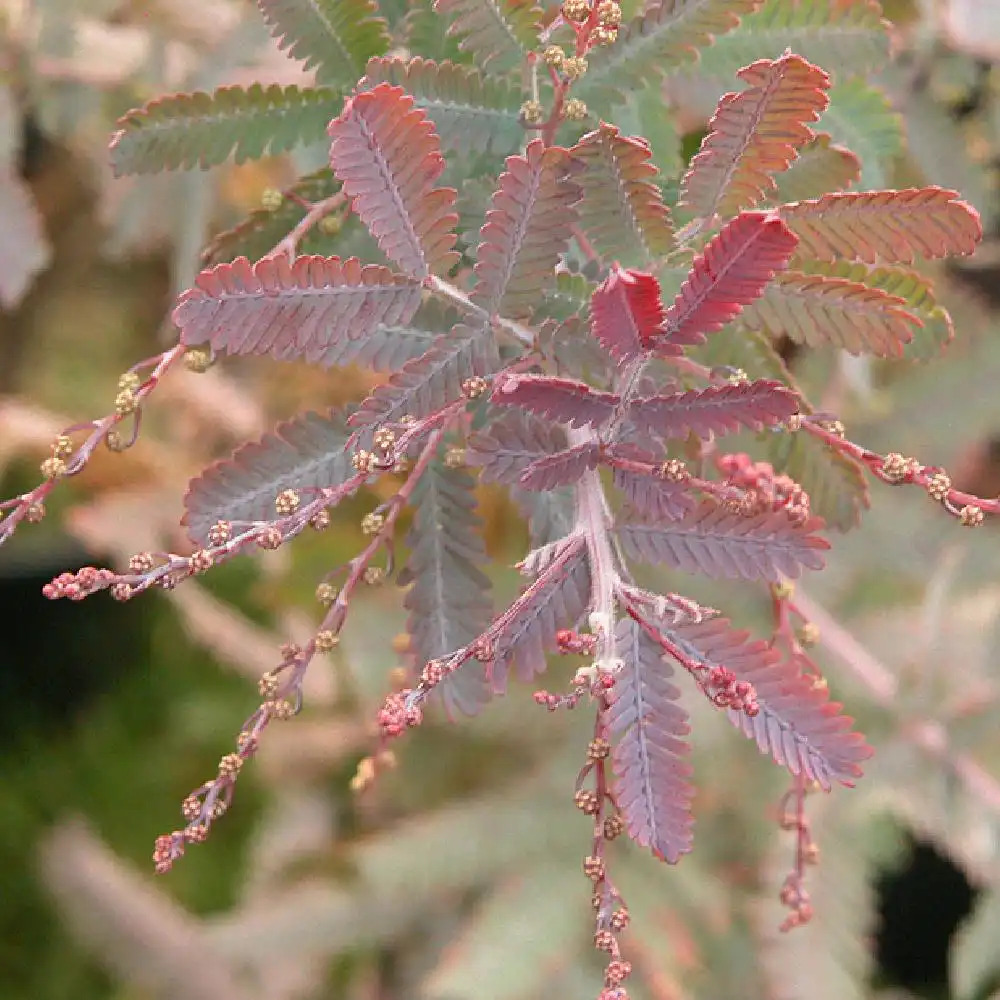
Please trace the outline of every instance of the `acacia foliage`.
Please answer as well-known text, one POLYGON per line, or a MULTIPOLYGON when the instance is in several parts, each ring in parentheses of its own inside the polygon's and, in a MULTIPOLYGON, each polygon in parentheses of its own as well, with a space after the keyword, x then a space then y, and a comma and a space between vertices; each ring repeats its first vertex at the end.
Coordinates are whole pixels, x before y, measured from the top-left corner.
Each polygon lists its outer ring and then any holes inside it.
MULTIPOLYGON (((777 586, 824 565, 826 519, 843 528, 867 502, 857 461, 798 428, 812 413, 774 348, 778 339, 896 358, 932 323, 951 332, 921 278, 899 265, 971 251, 982 233, 977 215, 955 192, 935 187, 868 191, 827 190, 858 180, 858 159, 816 126, 830 105, 831 75, 792 51, 737 67, 742 88, 722 97, 702 144, 671 195, 652 141, 614 122, 633 89, 660 101, 662 80, 743 33, 803 32, 822 45, 818 0, 777 17, 775 0, 661 0, 649 4, 571 72, 549 52, 549 78, 519 72, 568 31, 527 0, 436 0, 435 11, 473 65, 389 55, 391 41, 407 42, 414 20, 382 18, 369 0, 258 0, 279 46, 318 71, 318 88, 236 89, 162 99, 123 117, 111 147, 118 173, 210 165, 320 140, 329 145, 329 171, 308 180, 325 193, 313 201, 291 192, 303 212, 289 235, 254 261, 237 253, 202 271, 172 312, 184 345, 333 367, 357 362, 388 373, 351 412, 297 417, 192 480, 185 502, 191 541, 228 557, 240 529, 265 547, 323 519, 310 497, 333 505, 383 474, 402 476, 397 492, 365 521, 406 595, 410 686, 387 703, 382 734, 416 723, 424 700, 440 693, 448 710, 475 713, 517 677, 529 680, 545 670, 552 651, 593 654, 569 695, 539 698, 551 708, 591 699, 598 736, 611 742, 611 769, 595 809, 661 858, 675 862, 693 846, 686 697, 708 697, 758 749, 794 774, 829 786, 854 783, 870 750, 838 703, 792 659, 682 598, 637 591, 633 574, 637 563, 669 566, 676 581, 690 574, 777 586), (526 582, 506 606, 494 608, 476 500, 478 483, 504 486, 529 518, 533 545, 519 565, 526 582), (367 230, 381 259, 364 264, 351 254, 298 255, 298 239, 323 213, 345 209, 367 230), (743 460, 726 439, 734 433, 758 434, 774 465, 743 460), (405 545, 397 545, 394 526, 404 503, 413 509, 405 545), (538 123, 537 96, 552 114, 538 123)), ((882 37, 870 3, 853 21, 831 0, 831 23, 882 37)), ((348 567, 346 587, 382 578, 361 555, 348 567)), ((264 225, 259 217, 227 234, 227 254, 264 225)), ((340 630, 348 608, 339 598, 323 621, 323 635, 340 630)))

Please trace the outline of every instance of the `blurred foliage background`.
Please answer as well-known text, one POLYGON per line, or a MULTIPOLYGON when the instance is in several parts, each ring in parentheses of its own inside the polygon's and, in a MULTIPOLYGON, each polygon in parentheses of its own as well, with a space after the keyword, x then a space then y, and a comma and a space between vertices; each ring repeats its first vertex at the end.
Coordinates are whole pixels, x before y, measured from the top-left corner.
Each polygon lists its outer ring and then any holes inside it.
MULTIPOLYGON (((304 715, 270 731, 227 819, 167 877, 153 880, 149 856, 154 836, 175 826, 180 799, 209 772, 257 701, 254 683, 285 639, 309 635, 315 580, 356 550, 369 497, 357 498, 321 539, 222 567, 171 592, 116 606, 102 594, 79 605, 44 601, 40 585, 65 568, 122 559, 177 538, 184 483, 209 461, 292 413, 357 398, 371 376, 232 358, 204 375, 173 374, 155 395, 139 446, 124 455, 101 454, 57 495, 52 515, 0 551, 0 995, 11 1000, 250 1000, 533 1000, 595 996, 601 967, 590 945, 589 885, 579 872, 589 833, 571 798, 589 720, 537 711, 521 688, 473 721, 432 720, 402 744, 399 768, 359 798, 347 789, 372 737, 367 725, 397 663, 386 639, 403 626, 397 595, 387 588, 355 607, 338 654, 313 665, 304 715)), ((622 844, 614 862, 634 918, 628 941, 636 999, 926 997, 968 1000, 1000 996, 1000 543, 995 526, 964 533, 919 495, 877 487, 862 529, 836 538, 828 571, 805 586, 823 637, 818 659, 879 752, 860 787, 809 801, 822 858, 811 879, 817 917, 809 927, 781 937, 777 891, 794 849, 776 821, 786 778, 708 709, 695 708, 697 851, 672 869, 622 844)), ((10 495, 34 485, 39 460, 61 427, 109 409, 119 371, 165 345, 171 296, 190 282, 210 234, 260 206, 262 193, 323 162, 323 148, 214 171, 112 180, 105 156, 116 116, 156 94, 243 82, 297 82, 300 70, 271 46, 252 3, 239 0, 0 0, 0 493, 10 495)), ((825 409, 839 410, 856 441, 947 466, 958 487, 993 496, 1000 490, 1000 251, 997 192, 1000 169, 1000 1, 899 0, 885 4, 897 56, 876 81, 861 81, 843 128, 865 163, 864 187, 930 182, 960 189, 983 213, 988 238, 975 258, 932 272, 958 332, 944 359, 923 367, 789 352, 796 374, 825 409)), ((705 65, 670 84, 693 152, 718 94, 729 86, 705 65)), ((482 494, 490 549, 502 565, 518 558, 524 536, 502 496, 482 494)), ((716 586, 701 597, 766 635, 767 595, 716 586)), ((547 685, 555 690, 576 664, 558 661, 547 685)), ((497 587, 513 588, 514 575, 498 571, 497 587)))

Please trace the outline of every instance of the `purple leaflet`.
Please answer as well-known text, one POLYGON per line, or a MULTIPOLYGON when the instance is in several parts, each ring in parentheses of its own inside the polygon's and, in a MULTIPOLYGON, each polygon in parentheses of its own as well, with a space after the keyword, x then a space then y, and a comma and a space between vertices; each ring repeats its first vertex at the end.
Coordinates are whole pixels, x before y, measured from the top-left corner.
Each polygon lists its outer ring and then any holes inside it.
POLYGON ((640 520, 654 523, 664 520, 678 520, 691 512, 697 504, 685 483, 615 468, 613 475, 614 485, 623 492, 628 500, 631 510, 640 520))
POLYGON ((774 215, 760 212, 744 212, 726 225, 710 242, 695 260, 674 302, 667 311, 664 322, 664 342, 673 354, 675 346, 703 343, 706 334, 717 330, 736 317, 744 306, 756 300, 776 273, 784 269, 799 240, 784 223, 774 215))
POLYGON ((852 730, 853 720, 841 713, 841 705, 830 701, 826 688, 801 675, 797 665, 786 660, 764 640, 751 639, 748 632, 733 629, 727 619, 717 618, 660 630, 689 657, 709 666, 725 666, 737 679, 753 685, 760 711, 753 718, 741 711, 727 710, 730 721, 748 737, 756 742, 761 751, 794 774, 802 773, 828 790, 834 781, 850 786, 861 773, 861 763, 873 753, 862 735, 852 730))
POLYGON ((470 465, 482 467, 482 481, 517 484, 525 470, 537 459, 567 448, 565 431, 526 412, 512 409, 504 413, 484 430, 475 433, 470 437, 467 458, 470 465))
POLYGON ((634 620, 627 618, 619 621, 616 631, 616 646, 625 666, 616 674, 612 704, 604 715, 615 744, 613 754, 615 796, 632 839, 671 864, 692 849, 692 787, 689 780, 693 769, 687 759, 691 749, 685 738, 690 731, 687 714, 678 703, 681 692, 670 680, 674 669, 663 659, 660 649, 634 620))
POLYGON ((625 524, 618 528, 617 533, 627 557, 651 563, 663 563, 688 573, 697 573, 716 578, 737 578, 778 582, 782 577, 797 578, 803 568, 821 569, 824 564, 823 551, 829 548, 829 542, 814 533, 823 524, 819 518, 811 518, 803 523, 794 523, 784 512, 769 512, 750 517, 743 516, 711 501, 707 501, 681 521, 658 525, 625 524))
POLYGON ((275 497, 284 489, 326 488, 346 482, 354 473, 347 444, 349 437, 342 415, 335 411, 325 416, 309 412, 279 426, 259 440, 243 445, 230 458, 217 462, 191 481, 184 499, 185 513, 182 521, 195 545, 207 545, 209 529, 219 520, 238 521, 272 520, 275 516, 275 497))
MULTIPOLYGON (((592 333, 601 344, 618 362, 631 360, 649 348, 662 329, 664 314, 658 281, 651 275, 642 271, 626 270, 615 265, 607 278, 594 292, 591 299, 592 333)), ((680 346, 664 344, 661 354, 680 353, 680 346)))
POLYGON ((548 491, 557 487, 577 482, 586 471, 596 468, 601 458, 601 448, 597 442, 586 442, 569 449, 537 459, 529 465, 520 478, 520 485, 529 490, 538 491, 548 491))
POLYGON ((543 375, 525 374, 508 374, 496 380, 491 398, 496 405, 521 407, 538 415, 576 427, 601 425, 611 418, 620 399, 617 394, 595 389, 580 380, 543 375))
POLYGON ((749 383, 718 385, 666 395, 635 399, 629 409, 628 418, 640 428, 664 438, 686 438, 690 432, 702 438, 736 432, 742 429, 759 430, 779 423, 799 411, 799 401, 797 395, 779 382, 761 379, 749 383))
POLYGON ((285 254, 264 258, 252 265, 244 256, 200 272, 193 286, 179 297, 172 316, 180 331, 182 344, 210 343, 215 350, 235 354, 268 354, 280 360, 304 360, 311 363, 330 364, 339 344, 373 336, 381 325, 406 324, 415 314, 422 298, 419 282, 378 265, 363 265, 355 258, 300 256, 292 264, 285 254))

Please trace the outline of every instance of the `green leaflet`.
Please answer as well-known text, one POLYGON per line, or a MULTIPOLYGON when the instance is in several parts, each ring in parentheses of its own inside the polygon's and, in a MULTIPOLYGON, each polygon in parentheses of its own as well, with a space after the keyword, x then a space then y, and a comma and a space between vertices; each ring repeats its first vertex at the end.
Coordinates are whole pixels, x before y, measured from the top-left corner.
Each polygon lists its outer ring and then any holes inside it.
POLYGON ((328 123, 342 108, 342 92, 329 88, 307 88, 253 85, 248 88, 223 87, 210 94, 201 91, 158 99, 121 117, 110 145, 111 163, 116 176, 174 169, 203 169, 221 164, 232 155, 237 163, 284 152, 297 145, 322 140, 328 123))
POLYGON ((531 0, 435 0, 435 12, 451 19, 448 35, 462 38, 458 46, 463 51, 472 52, 476 58, 476 64, 484 68, 492 62, 492 72, 508 70, 520 65, 529 52, 538 47, 538 29, 541 11, 531 0))
POLYGON ((755 9, 760 0, 664 0, 649 6, 648 10, 622 25, 617 41, 611 46, 599 48, 590 54, 588 71, 576 89, 586 102, 603 112, 606 107, 625 103, 630 92, 642 89, 682 64, 697 58, 698 50, 713 44, 714 39, 736 28, 742 18, 755 9))
POLYGON ((390 43, 384 20, 376 16, 378 8, 374 0, 256 0, 265 20, 280 48, 287 51, 292 58, 303 60, 306 68, 315 67, 318 81, 353 85, 362 74, 370 57, 385 54, 390 43))
POLYGON ((738 69, 762 58, 778 58, 787 49, 822 67, 837 79, 857 74, 864 75, 880 70, 888 60, 888 36, 879 5, 869 0, 845 3, 840 0, 800 0, 796 4, 783 0, 767 0, 757 12, 744 17, 738 28, 718 40, 702 53, 700 64, 694 72, 698 77, 709 77, 722 82, 728 90, 738 69))
POLYGON ((474 67, 460 66, 450 62, 437 63, 423 58, 406 59, 396 57, 371 59, 358 89, 371 89, 382 81, 401 86, 434 123, 444 150, 471 155, 486 153, 505 155, 517 150, 525 134, 520 121, 521 90, 505 79, 492 76, 487 77, 474 67))
POLYGON ((861 177, 857 189, 867 190, 891 187, 893 160, 903 151, 903 130, 901 117, 893 111, 884 93, 861 78, 855 78, 833 86, 829 92, 830 104, 817 127, 828 132, 834 141, 845 146, 858 156, 861 162, 861 177))

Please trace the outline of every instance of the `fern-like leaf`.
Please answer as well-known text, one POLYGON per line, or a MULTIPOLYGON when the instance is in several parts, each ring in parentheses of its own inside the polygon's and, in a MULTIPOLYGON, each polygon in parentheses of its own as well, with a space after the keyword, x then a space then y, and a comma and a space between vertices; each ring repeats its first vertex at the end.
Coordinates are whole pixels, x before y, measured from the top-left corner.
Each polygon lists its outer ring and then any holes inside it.
POLYGON ((738 315, 743 307, 757 299, 774 275, 785 268, 798 240, 778 218, 761 212, 744 212, 726 225, 696 259, 675 300, 666 314, 663 326, 665 343, 669 345, 699 344, 705 340, 704 335, 719 329, 738 315))
POLYGON ((508 70, 520 65, 529 52, 538 47, 538 29, 541 12, 532 0, 435 0, 434 10, 452 20, 447 33, 461 38, 460 46, 462 50, 474 53, 478 65, 484 68, 492 63, 494 71, 508 70))
MULTIPOLYGON (((644 272, 622 269, 616 265, 605 280, 594 292, 591 298, 592 333, 609 354, 619 362, 631 360, 650 348, 660 333, 664 317, 659 285, 653 276, 644 272)), ((681 346, 664 344, 659 353, 681 352, 681 346)))
POLYGON ((519 407, 552 420, 567 423, 574 427, 599 426, 611 418, 621 398, 617 394, 592 388, 582 381, 554 376, 523 374, 509 374, 497 380, 491 398, 496 405, 519 407))
POLYGON ((277 39, 279 48, 287 51, 292 58, 304 61, 305 68, 316 67, 318 80, 353 85, 362 74, 369 59, 383 54, 388 50, 390 41, 384 20, 377 16, 378 6, 375 0, 256 0, 273 37, 277 39))
POLYGON ((685 738, 690 731, 687 714, 678 703, 681 693, 672 681, 673 669, 663 658, 659 649, 637 622, 623 618, 616 628, 616 649, 624 664, 616 676, 612 703, 604 716, 614 743, 613 758, 615 796, 630 836, 638 845, 650 848, 656 857, 675 864, 693 845, 691 805, 693 790, 689 780, 693 770, 687 758, 691 749, 685 738))
POLYGON ((828 192, 847 189, 857 182, 861 175, 861 163, 857 155, 850 149, 835 142, 828 132, 817 132, 811 142, 801 149, 798 157, 787 170, 776 178, 777 189, 773 200, 780 202, 789 202, 819 197, 828 192))
POLYGON ((547 491, 565 485, 577 482, 586 471, 596 468, 602 458, 599 444, 595 442, 586 442, 569 449, 539 458, 532 462, 521 475, 519 482, 525 489, 537 491, 547 491))
POLYGON ((470 436, 467 457, 469 464, 480 467, 482 481, 516 484, 527 469, 539 459, 566 449, 567 445, 565 432, 561 428, 521 410, 511 410, 492 422, 487 428, 470 436))
POLYGON ((621 27, 616 44, 594 50, 589 59, 589 69, 578 88, 582 97, 590 104, 623 104, 630 92, 639 91, 660 79, 670 69, 697 58, 699 50, 709 46, 720 36, 736 28, 742 18, 754 12, 761 4, 761 0, 663 0, 648 5, 646 9, 621 27))
POLYGON ((563 541, 561 546, 535 580, 519 596, 491 629, 492 658, 489 664, 494 692, 501 695, 505 690, 508 674, 512 669, 523 681, 546 669, 545 653, 556 648, 556 632, 561 628, 574 628, 585 613, 590 600, 591 578, 585 543, 581 536, 571 536, 563 541))
MULTIPOLYGON (((481 568, 487 561, 476 505, 474 480, 465 470, 449 468, 443 461, 433 461, 413 493, 414 521, 407 540, 412 550, 398 583, 410 586, 403 603, 410 613, 407 629, 410 636, 410 650, 419 669, 429 661, 464 647, 485 630, 491 618, 490 581, 481 568)), ((444 679, 438 688, 449 713, 474 714, 489 698, 490 692, 483 668, 473 669, 479 664, 471 664, 444 679)))
POLYGON ((418 419, 462 397, 462 382, 469 377, 490 375, 500 364, 494 341, 482 330, 459 324, 450 333, 439 338, 423 356, 407 363, 386 383, 377 387, 350 419, 351 426, 371 426, 395 422, 408 415, 418 419))
POLYGON ((759 430, 777 424, 799 411, 799 400, 796 394, 778 382, 767 380, 759 380, 743 384, 721 385, 658 396, 636 399, 628 411, 629 419, 640 428, 663 438, 685 438, 690 432, 702 438, 736 432, 741 429, 759 430))
POLYGON ((883 68, 889 57, 889 36, 878 0, 797 0, 793 4, 783 0, 765 0, 758 10, 743 18, 738 28, 730 32, 702 53, 697 72, 721 81, 728 81, 741 68, 763 57, 776 58, 788 50, 841 76, 867 76, 883 68))
POLYGON ((626 555, 640 561, 665 564, 689 573, 698 573, 715 578, 737 578, 778 582, 782 576, 797 578, 803 568, 818 570, 824 566, 822 552, 829 548, 829 542, 814 533, 822 524, 816 517, 801 523, 792 522, 784 512, 765 513, 751 517, 745 517, 711 501, 706 501, 683 520, 665 525, 624 524, 617 531, 626 555))
POLYGON ((377 265, 363 265, 355 258, 298 257, 293 263, 283 254, 252 264, 245 257, 199 273, 194 286, 181 295, 172 315, 185 344, 210 343, 214 349, 233 354, 268 354, 281 360, 302 359, 312 363, 329 363, 330 351, 338 342, 370 337, 380 325, 402 324, 412 318, 420 303, 421 291, 418 282, 377 265))
POLYGON ((481 231, 475 270, 477 280, 470 297, 489 312, 514 317, 529 315, 542 291, 552 283, 555 266, 569 239, 576 216, 574 207, 580 198, 581 189, 570 177, 580 167, 565 148, 554 146, 546 147, 540 138, 529 143, 523 155, 509 157, 481 231))
POLYGON ((913 336, 903 347, 903 358, 924 361, 938 357, 954 337, 954 328, 950 315, 935 299, 930 280, 913 270, 902 267, 871 267, 861 263, 840 261, 835 264, 812 262, 807 265, 808 273, 822 275, 859 283, 901 300, 904 308, 919 321, 912 330, 913 336))
POLYGON ((776 189, 773 175, 787 169, 814 134, 810 126, 827 107, 829 78, 825 72, 798 56, 787 54, 776 60, 759 60, 739 71, 738 77, 750 86, 745 91, 724 95, 709 125, 709 129, 681 184, 681 205, 697 216, 711 218, 718 214, 729 217, 742 209, 753 207, 776 189))
POLYGON ((861 773, 861 764, 872 752, 861 735, 851 729, 853 720, 841 713, 839 704, 830 701, 826 688, 801 675, 796 665, 787 661, 767 641, 750 639, 749 632, 734 630, 725 618, 713 618, 697 623, 683 624, 664 630, 664 634, 688 656, 707 667, 727 667, 739 681, 753 684, 760 711, 754 718, 735 708, 727 711, 730 721, 757 744, 761 751, 794 774, 802 774, 829 790, 834 780, 850 786, 861 773))
POLYGON ((627 264, 642 264, 658 259, 670 252, 674 244, 672 222, 657 182, 658 172, 652 162, 649 144, 642 138, 622 136, 616 126, 602 123, 598 129, 585 135, 571 151, 585 166, 578 179, 585 193, 580 208, 580 224, 595 248, 607 260, 617 260, 627 264))
POLYGON ((906 300, 866 284, 845 279, 795 271, 787 271, 777 276, 765 290, 761 298, 744 309, 740 322, 750 328, 766 330, 772 336, 786 335, 794 341, 812 346, 833 345, 856 355, 868 353, 883 357, 902 357, 904 345, 912 339, 914 328, 922 326, 922 320, 906 310, 906 300))
POLYGON ((956 192, 932 186, 919 189, 830 194, 818 199, 784 205, 780 210, 781 218, 800 240, 799 255, 829 262, 841 258, 869 263, 909 263, 919 256, 930 258, 972 253, 982 236, 980 217, 974 208, 960 199, 956 192))
POLYGON ((332 88, 302 89, 292 86, 254 84, 248 88, 234 86, 221 88, 212 93, 198 92, 159 98, 120 117, 110 144, 110 159, 115 176, 179 169, 207 168, 221 164, 231 156, 238 162, 283 153, 299 144, 320 140, 329 121, 341 109, 343 94, 332 88))
POLYGON ((349 437, 343 418, 338 412, 325 415, 307 413, 281 425, 258 441, 245 444, 229 458, 212 465, 190 483, 184 501, 185 512, 183 522, 194 545, 206 545, 211 526, 221 520, 236 522, 273 520, 275 516, 275 498, 284 489, 327 488, 344 483, 354 474, 350 451, 346 447, 349 437))
POLYGON ((458 257, 452 249, 457 216, 453 211, 455 192, 452 188, 433 188, 445 165, 436 131, 424 112, 414 107, 414 100, 399 87, 381 83, 372 90, 358 94, 346 103, 343 113, 329 125, 331 166, 356 211, 386 255, 409 273, 423 278, 433 271, 447 271, 458 257))
POLYGON ((360 90, 371 89, 383 82, 399 86, 412 96, 417 107, 424 111, 434 124, 444 149, 462 154, 498 153, 506 156, 517 148, 524 134, 520 121, 521 91, 503 77, 486 76, 474 67, 456 65, 450 62, 437 63, 421 58, 386 57, 371 60, 359 85, 360 90))

